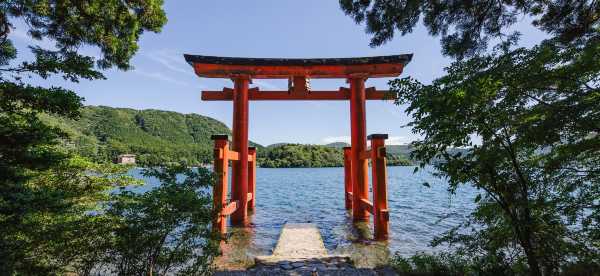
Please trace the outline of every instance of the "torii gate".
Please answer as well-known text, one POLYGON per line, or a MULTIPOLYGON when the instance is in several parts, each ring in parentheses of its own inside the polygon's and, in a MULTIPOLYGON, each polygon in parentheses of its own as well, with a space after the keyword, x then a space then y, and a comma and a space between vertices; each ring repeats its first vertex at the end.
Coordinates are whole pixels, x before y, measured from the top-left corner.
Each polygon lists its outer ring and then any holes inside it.
POLYGON ((246 226, 248 210, 255 208, 255 188, 256 150, 248 147, 248 117, 249 101, 262 100, 349 100, 351 118, 351 147, 344 148, 345 168, 345 209, 352 209, 353 221, 368 221, 370 212, 374 217, 374 239, 383 240, 388 239, 388 228, 389 214, 387 203, 385 144, 386 134, 378 134, 366 135, 366 100, 381 100, 386 98, 386 91, 381 91, 374 88, 365 88, 366 78, 396 77, 401 74, 405 65, 411 61, 412 54, 385 56, 348 58, 297 59, 241 58, 189 55, 184 55, 186 61, 191 64, 199 77, 232 79, 235 88, 225 88, 221 91, 202 91, 202 100, 211 101, 233 101, 232 149, 229 149, 228 135, 212 135, 215 141, 214 168, 218 178, 213 193, 215 210, 221 210, 213 223, 214 229, 222 233, 226 232, 226 216, 231 215, 231 225, 246 226), (345 78, 349 84, 349 88, 340 87, 338 91, 312 91, 309 86, 309 78, 345 78), (253 79, 289 79, 289 87, 288 91, 259 91, 258 87, 248 88, 253 79), (368 159, 372 159, 372 169, 373 203, 368 200, 368 159), (231 201, 227 200, 227 181, 228 163, 232 160, 232 186, 231 201), (367 149, 367 139, 371 140, 371 149, 367 149))

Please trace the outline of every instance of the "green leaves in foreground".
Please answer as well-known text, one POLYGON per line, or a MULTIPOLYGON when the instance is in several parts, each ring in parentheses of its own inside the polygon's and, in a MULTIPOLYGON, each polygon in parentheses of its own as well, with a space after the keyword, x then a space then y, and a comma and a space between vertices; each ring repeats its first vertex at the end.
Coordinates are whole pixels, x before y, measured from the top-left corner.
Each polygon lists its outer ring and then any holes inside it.
POLYGON ((536 275, 557 273, 576 267, 598 267, 600 247, 600 137, 600 36, 596 32, 576 42, 564 44, 557 40, 548 40, 531 49, 520 48, 513 50, 502 48, 493 54, 453 63, 447 70, 447 75, 434 81, 430 86, 408 78, 391 81, 392 90, 396 91, 399 104, 408 104, 407 112, 412 115, 414 132, 425 138, 415 144, 413 157, 421 162, 422 166, 435 159, 442 159, 435 165, 441 175, 447 178, 453 193, 459 185, 473 185, 484 193, 477 199, 477 208, 463 225, 434 240, 433 245, 447 244, 455 247, 455 253, 475 266, 486 269, 487 273, 498 272, 502 274, 525 273, 536 275), (450 150, 456 148, 470 148, 462 154, 451 154, 450 150))
POLYGON ((218 238, 211 233, 212 201, 209 193, 212 180, 212 174, 203 168, 195 170, 180 165, 159 169, 151 169, 145 172, 146 176, 155 178, 160 181, 160 185, 144 192, 139 189, 148 189, 126 173, 129 168, 115 165, 99 165, 75 156, 48 171, 36 175, 25 185, 14 191, 19 197, 9 198, 11 194, 4 192, 0 205, 3 211, 12 210, 0 216, 0 225, 3 231, 0 255, 0 274, 9 275, 16 273, 29 275, 76 273, 83 275, 96 274, 116 274, 123 275, 208 274, 214 256, 218 253, 218 238))
POLYGON ((22 184, 4 184, 0 186, 0 228, 2 232, 0 239, 0 274, 5 275, 21 274, 32 275, 54 274, 65 271, 70 265, 78 263, 82 259, 94 258, 93 250, 103 243, 111 224, 105 217, 98 215, 102 210, 102 203, 110 200, 109 192, 117 187, 135 183, 132 178, 124 175, 124 167, 102 165, 98 165, 81 158, 73 157, 62 161, 48 170, 41 172, 29 172, 27 181, 22 184))
POLYGON ((212 216, 212 201, 210 190, 212 174, 202 167, 195 171, 182 165, 159 169, 148 169, 144 174, 148 177, 154 177, 161 181, 161 185, 144 193, 123 190, 113 197, 106 214, 115 224, 114 234, 115 238, 107 249, 105 262, 114 266, 113 272, 123 275, 146 275, 150 274, 165 275, 171 273, 190 275, 207 274, 214 256, 218 251, 218 238, 213 237, 210 224, 212 216))

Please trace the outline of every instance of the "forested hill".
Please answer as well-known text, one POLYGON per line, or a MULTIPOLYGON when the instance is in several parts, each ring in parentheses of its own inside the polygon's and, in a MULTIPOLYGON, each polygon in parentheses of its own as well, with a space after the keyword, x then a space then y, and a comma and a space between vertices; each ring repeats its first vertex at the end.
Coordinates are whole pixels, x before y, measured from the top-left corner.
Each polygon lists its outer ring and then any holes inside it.
MULTIPOLYGON (((100 106, 86 106, 81 111, 81 118, 76 121, 44 116, 44 120, 65 130, 71 136, 66 143, 67 147, 81 155, 98 162, 110 162, 119 154, 131 153, 136 155, 137 165, 144 166, 183 161, 193 165, 211 163, 213 143, 209 137, 214 134, 231 134, 226 125, 212 118, 195 114, 188 114, 150 109, 146 110, 100 106)), ((343 167, 343 147, 346 143, 335 143, 328 145, 275 144, 265 148, 251 141, 251 145, 258 147, 259 167, 343 167)), ((407 165, 411 164, 406 153, 402 151, 392 150, 388 145, 388 165, 407 165)))
POLYGON ((77 121, 59 119, 47 117, 45 119, 54 122, 70 134, 71 138, 68 146, 80 154, 101 162, 108 162, 120 154, 132 153, 137 155, 138 165, 161 164, 167 162, 185 161, 191 164, 198 164, 211 162, 212 156, 212 142, 209 136, 216 134, 231 133, 226 125, 212 118, 195 114, 183 114, 175 112, 155 110, 137 110, 125 108, 116 108, 101 106, 87 106, 82 109, 81 119, 77 121))
MULTIPOLYGON (((315 145, 289 144, 281 143, 268 146, 257 153, 260 167, 273 167, 277 168, 284 167, 342 167, 344 163, 343 151, 344 143, 339 143, 324 145, 315 145)), ((412 163, 407 156, 398 154, 388 154, 388 165, 393 166, 402 166, 411 165, 412 163)))

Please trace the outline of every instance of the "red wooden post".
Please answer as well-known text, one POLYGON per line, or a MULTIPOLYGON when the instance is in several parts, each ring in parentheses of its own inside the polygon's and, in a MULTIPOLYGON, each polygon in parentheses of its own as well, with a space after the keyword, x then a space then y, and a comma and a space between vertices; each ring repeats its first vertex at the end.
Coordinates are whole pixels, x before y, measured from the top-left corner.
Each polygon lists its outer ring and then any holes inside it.
POLYGON ((252 161, 250 163, 249 161, 248 176, 248 192, 252 197, 250 201, 248 202, 248 206, 249 210, 254 210, 255 206, 256 192, 256 166, 257 162, 256 157, 256 148, 254 147, 249 147, 249 152, 248 154, 252 157, 252 161))
POLYGON ((387 178, 386 161, 385 140, 389 136, 386 134, 373 134, 368 137, 371 142, 372 177, 373 195, 374 236, 376 240, 387 240, 388 238, 389 214, 387 200, 387 178))
POLYGON ((231 216, 231 223, 234 225, 245 226, 247 223, 247 208, 248 178, 248 111, 249 107, 248 100, 248 88, 250 80, 248 76, 235 76, 233 79, 234 83, 233 100, 233 126, 232 130, 233 134, 232 150, 239 152, 239 160, 232 162, 232 200, 238 201, 238 208, 231 216))
POLYGON ((352 197, 351 199, 350 195, 352 192, 353 184, 352 184, 351 151, 351 147, 345 147, 343 148, 344 152, 344 185, 345 189, 344 194, 345 204, 345 208, 348 210, 352 209, 352 197))
POLYGON ((216 175, 216 182, 213 188, 213 208, 218 214, 213 221, 213 230, 222 234, 226 233, 226 223, 225 216, 221 212, 223 208, 227 205, 228 172, 228 156, 229 146, 228 135, 212 135, 211 138, 214 142, 214 171, 216 175))
POLYGON ((368 160, 360 158, 361 153, 366 150, 366 107, 365 100, 366 100, 364 83, 366 78, 363 76, 354 76, 349 78, 351 98, 350 101, 351 125, 351 150, 352 156, 351 160, 352 164, 353 202, 353 221, 369 221, 369 215, 368 211, 364 209, 360 203, 361 199, 368 199, 368 160))

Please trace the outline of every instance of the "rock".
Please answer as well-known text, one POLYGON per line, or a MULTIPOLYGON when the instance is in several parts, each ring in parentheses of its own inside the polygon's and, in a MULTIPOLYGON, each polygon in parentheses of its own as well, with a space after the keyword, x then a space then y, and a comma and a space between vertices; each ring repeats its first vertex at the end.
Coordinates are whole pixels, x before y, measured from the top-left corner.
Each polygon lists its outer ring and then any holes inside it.
POLYGON ((291 265, 292 266, 295 268, 301 267, 305 265, 305 263, 303 262, 292 262, 291 265))
POLYGON ((291 266, 289 262, 287 263, 280 264, 280 267, 285 270, 290 270, 294 268, 292 265, 291 266))
POLYGON ((326 270, 327 268, 325 264, 319 263, 318 265, 317 263, 314 267, 318 270, 326 270))

